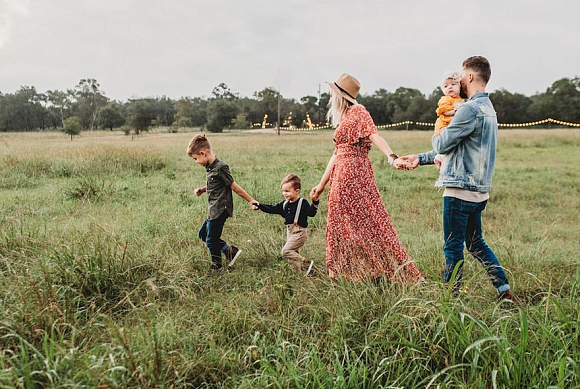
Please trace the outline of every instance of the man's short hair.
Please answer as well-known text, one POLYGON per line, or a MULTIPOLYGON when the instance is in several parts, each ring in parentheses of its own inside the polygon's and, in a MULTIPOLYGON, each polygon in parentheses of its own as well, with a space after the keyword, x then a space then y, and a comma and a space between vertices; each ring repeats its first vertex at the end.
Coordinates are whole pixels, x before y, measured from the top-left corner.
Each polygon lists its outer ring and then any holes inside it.
POLYGON ((292 184, 292 188, 296 190, 302 189, 301 188, 301 181, 300 177, 294 174, 290 174, 283 178, 283 179, 281 183, 281 186, 287 183, 291 182, 292 184))
POLYGON ((478 75, 479 79, 487 84, 491 76, 491 67, 489 61, 485 57, 481 56, 473 56, 466 59, 463 63, 463 68, 469 69, 474 71, 478 75))
POLYGON ((190 141, 188 145, 187 152, 187 156, 191 156, 194 154, 198 154, 202 151, 211 150, 211 147, 209 142, 204 134, 196 134, 190 141))

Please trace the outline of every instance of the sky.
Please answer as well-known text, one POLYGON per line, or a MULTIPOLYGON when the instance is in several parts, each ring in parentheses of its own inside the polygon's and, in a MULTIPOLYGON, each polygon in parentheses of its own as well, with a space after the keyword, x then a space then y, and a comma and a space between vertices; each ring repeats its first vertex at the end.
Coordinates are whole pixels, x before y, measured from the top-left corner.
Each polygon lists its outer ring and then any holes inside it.
POLYGON ((361 93, 369 94, 380 88, 392 91, 401 86, 418 89, 427 95, 439 85, 445 73, 461 69, 461 62, 470 55, 483 55, 489 59, 493 69, 488 91, 503 89, 528 95, 543 91, 559 78, 580 76, 580 0, 525 1, 515 0, 464 1, 414 0, 284 0, 0 0, 0 92, 12 93, 24 85, 34 86, 40 91, 73 88, 81 78, 95 78, 107 96, 114 99, 163 96, 174 98, 185 96, 210 96, 213 88, 223 82, 243 97, 268 87, 279 90, 283 96, 297 98, 328 90, 325 81, 333 81, 346 71, 361 81, 361 93))

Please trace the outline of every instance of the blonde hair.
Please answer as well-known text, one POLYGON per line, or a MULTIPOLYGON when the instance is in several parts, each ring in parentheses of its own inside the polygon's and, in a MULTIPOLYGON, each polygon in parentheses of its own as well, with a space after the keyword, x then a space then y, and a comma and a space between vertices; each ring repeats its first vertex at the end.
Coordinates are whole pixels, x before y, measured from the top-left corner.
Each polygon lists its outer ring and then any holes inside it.
POLYGON ((294 174, 288 174, 281 182, 281 186, 287 183, 292 183, 292 188, 297 190, 301 189, 301 181, 300 177, 294 174))
POLYGON ((345 115, 347 111, 353 104, 353 103, 344 98, 341 94, 331 89, 330 99, 328 105, 329 109, 326 116, 327 121, 331 123, 333 127, 337 127, 340 123, 345 115))
POLYGON ((194 154, 199 154, 200 151, 211 150, 210 144, 205 135, 203 134, 196 134, 190 141, 187 148, 187 155, 191 157, 194 154))
POLYGON ((444 77, 441 83, 441 86, 444 86, 443 85, 447 79, 451 79, 457 82, 460 82, 461 78, 461 74, 459 72, 455 71, 456 72, 448 72, 444 74, 444 77))

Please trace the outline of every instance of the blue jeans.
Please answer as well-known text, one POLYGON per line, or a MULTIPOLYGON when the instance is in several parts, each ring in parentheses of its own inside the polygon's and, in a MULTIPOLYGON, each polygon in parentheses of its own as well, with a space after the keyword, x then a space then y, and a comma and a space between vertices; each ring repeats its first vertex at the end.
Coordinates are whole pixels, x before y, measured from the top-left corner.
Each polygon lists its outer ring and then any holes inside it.
POLYGON ((443 221, 445 266, 444 279, 446 283, 450 282, 454 271, 457 267, 454 290, 458 290, 461 284, 464 255, 464 242, 470 254, 481 262, 498 293, 502 293, 510 289, 509 283, 504 271, 495 255, 485 242, 482 235, 481 218, 481 212, 486 208, 487 200, 479 203, 471 202, 452 197, 444 197, 443 216, 443 221))
POLYGON ((212 268, 218 269, 222 267, 222 260, 221 262, 222 254, 230 247, 227 243, 221 239, 221 236, 225 222, 229 215, 227 212, 223 212, 217 219, 209 220, 205 220, 200 229, 198 234, 200 239, 205 242, 211 254, 212 268))

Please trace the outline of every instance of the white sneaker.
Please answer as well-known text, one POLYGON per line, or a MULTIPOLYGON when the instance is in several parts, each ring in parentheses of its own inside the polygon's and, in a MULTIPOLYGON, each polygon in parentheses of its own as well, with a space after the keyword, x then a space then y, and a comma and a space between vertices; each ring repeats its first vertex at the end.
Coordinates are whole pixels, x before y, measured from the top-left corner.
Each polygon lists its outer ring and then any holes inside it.
POLYGON ((305 276, 309 276, 311 274, 313 267, 314 262, 315 261, 311 260, 305 274, 305 276))
POLYGON ((228 267, 232 267, 243 251, 241 250, 236 247, 232 245, 227 249, 226 256, 229 260, 228 267))

